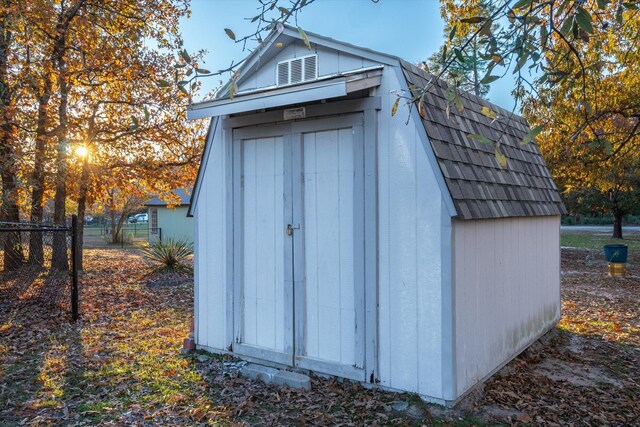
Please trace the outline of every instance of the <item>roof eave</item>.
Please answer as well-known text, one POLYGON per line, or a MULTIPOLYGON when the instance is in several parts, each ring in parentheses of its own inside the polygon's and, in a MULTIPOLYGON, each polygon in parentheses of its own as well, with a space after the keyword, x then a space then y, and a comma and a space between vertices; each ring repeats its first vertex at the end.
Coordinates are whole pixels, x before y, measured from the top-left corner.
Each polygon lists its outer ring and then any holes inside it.
POLYGON ((240 113, 303 103, 346 96, 348 93, 365 88, 380 85, 383 64, 342 73, 338 73, 308 82, 299 83, 294 85, 280 86, 273 86, 240 94, 232 99, 224 98, 201 102, 188 107, 187 116, 189 120, 240 113))

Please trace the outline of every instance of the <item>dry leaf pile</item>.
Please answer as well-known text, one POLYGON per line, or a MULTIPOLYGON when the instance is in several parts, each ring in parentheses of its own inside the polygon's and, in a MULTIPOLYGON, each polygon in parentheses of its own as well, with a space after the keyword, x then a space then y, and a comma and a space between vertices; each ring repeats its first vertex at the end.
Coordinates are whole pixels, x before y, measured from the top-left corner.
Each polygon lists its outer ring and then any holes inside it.
POLYGON ((360 384, 313 377, 311 393, 249 381, 239 376, 242 361, 199 353, 183 357, 178 353, 188 330, 193 305, 192 281, 184 277, 157 276, 136 250, 86 250, 80 322, 71 325, 67 315, 26 300, 0 302, 0 425, 191 425, 195 424, 250 425, 478 425, 513 424, 580 425, 629 425, 640 418, 640 305, 639 257, 632 258, 627 278, 617 279, 606 277, 606 266, 586 251, 563 251, 563 318, 558 328, 507 366, 485 386, 485 396, 468 411, 443 411, 424 404, 414 396, 364 389, 360 384))
MULTIPOLYGON (((314 392, 306 393, 254 383, 239 377, 237 363, 196 355, 180 356, 180 347, 188 332, 193 306, 193 282, 173 273, 158 276, 136 250, 93 249, 85 252, 85 271, 82 276, 81 320, 74 325, 67 314, 29 300, 0 302, 0 425, 167 425, 268 423, 357 424, 417 423, 408 415, 396 413, 390 405, 400 397, 395 394, 364 390, 361 386, 314 378, 314 392)), ((416 401, 416 416, 426 415, 423 405, 416 401)))

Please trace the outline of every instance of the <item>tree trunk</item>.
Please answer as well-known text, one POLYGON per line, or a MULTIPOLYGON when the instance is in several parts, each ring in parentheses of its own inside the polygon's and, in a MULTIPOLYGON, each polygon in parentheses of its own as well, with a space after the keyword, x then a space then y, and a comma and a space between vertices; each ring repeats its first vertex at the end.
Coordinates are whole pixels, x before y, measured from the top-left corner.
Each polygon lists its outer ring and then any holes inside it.
POLYGON ((77 237, 78 241, 77 252, 77 262, 78 270, 83 270, 83 245, 84 227, 86 208, 86 204, 88 188, 89 172, 89 160, 88 155, 84 158, 79 192, 78 205, 78 220, 77 237))
MULTIPOLYGON (((48 105, 51 95, 51 87, 49 79, 45 75, 43 93, 38 96, 38 112, 36 130, 36 144, 35 148, 33 180, 30 223, 41 224, 43 221, 43 211, 45 184, 44 166, 46 153, 46 138, 47 110, 48 105)), ((44 261, 43 241, 41 233, 31 233, 29 247, 29 262, 32 264, 42 265, 44 261)))
MULTIPOLYGON (((0 119, 2 123, 0 127, 0 175, 2 183, 2 195, 0 211, 0 217, 2 221, 16 223, 20 222, 17 200, 16 160, 14 150, 15 134, 16 130, 13 119, 15 105, 9 79, 9 67, 8 63, 10 47, 12 40, 12 30, 9 24, 9 10, 10 2, 5 0, 2 5, 3 13, 0 17, 0 119)), ((19 269, 23 261, 23 255, 21 241, 19 232, 5 233, 3 251, 4 271, 19 269)))
POLYGON ((111 202, 110 211, 111 233, 111 243, 118 243, 118 239, 116 223, 115 216, 116 214, 114 208, 112 200, 111 202))
MULTIPOLYGON (((60 101, 58 110, 59 120, 58 138, 56 162, 56 171, 54 205, 54 224, 61 226, 66 225, 66 192, 68 128, 67 116, 68 100, 68 74, 67 65, 65 57, 66 43, 66 28, 62 28, 59 20, 59 24, 56 29, 58 36, 54 49, 54 64, 56 65, 58 73, 58 82, 60 101)), ((52 268, 62 270, 68 270, 69 267, 68 260, 66 236, 62 233, 54 233, 53 242, 52 268)))
POLYGON ((621 239, 623 238, 622 231, 622 226, 623 212, 615 209, 614 214, 614 218, 613 233, 612 238, 617 239, 621 239))
POLYGON ((124 244, 125 242, 125 237, 123 228, 127 214, 124 208, 118 219, 117 228, 117 234, 119 235, 120 239, 120 243, 124 244))
MULTIPOLYGON (((56 158, 56 171, 54 205, 54 224, 61 225, 66 225, 66 206, 67 151, 68 139, 68 95, 70 90, 68 67, 66 59, 67 41, 67 34, 72 21, 84 6, 87 0, 77 0, 73 6, 66 10, 62 1, 56 26, 55 39, 52 55, 52 60, 58 74, 58 91, 60 99, 59 104, 58 152, 56 158)), ((69 266, 65 233, 54 233, 53 245, 52 267, 61 270, 68 270, 69 266)))

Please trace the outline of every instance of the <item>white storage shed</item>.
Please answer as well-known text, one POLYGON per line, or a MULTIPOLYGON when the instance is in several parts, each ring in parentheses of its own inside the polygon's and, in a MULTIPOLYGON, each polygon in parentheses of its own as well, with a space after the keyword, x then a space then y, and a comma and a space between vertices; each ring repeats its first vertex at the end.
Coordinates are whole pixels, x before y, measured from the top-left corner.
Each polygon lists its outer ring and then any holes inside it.
POLYGON ((484 380, 551 328, 560 317, 560 268, 559 227, 563 204, 535 143, 519 144, 530 130, 525 120, 470 94, 462 94, 463 112, 452 108, 447 118, 446 83, 437 80, 424 98, 424 117, 401 101, 396 116, 391 113, 397 95, 425 85, 435 77, 397 58, 307 32, 310 50, 296 28, 279 25, 214 100, 189 106, 189 118, 210 118, 210 128, 189 212, 195 218, 195 338, 198 349, 228 353, 266 365, 319 372, 415 393, 428 400, 446 404, 454 403, 476 384, 484 380), (468 135, 477 133, 500 143, 508 165, 499 166, 492 146, 480 143, 468 135), (499 115, 494 121, 481 112, 484 106, 499 115))

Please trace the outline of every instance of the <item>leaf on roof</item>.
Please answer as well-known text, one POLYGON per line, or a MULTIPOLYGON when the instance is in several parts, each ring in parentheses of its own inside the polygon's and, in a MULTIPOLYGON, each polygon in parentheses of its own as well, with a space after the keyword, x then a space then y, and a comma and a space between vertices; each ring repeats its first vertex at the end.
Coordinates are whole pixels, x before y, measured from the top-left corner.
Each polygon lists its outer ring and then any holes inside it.
POLYGON ((444 95, 446 100, 450 102, 454 102, 453 101, 457 95, 455 89, 451 86, 449 86, 445 91, 444 95))
POLYGON ((418 111, 421 118, 426 118, 426 110, 424 102, 420 101, 418 103, 418 111))
POLYGON ((495 120, 498 116, 496 112, 492 111, 489 107, 485 106, 483 106, 481 110, 481 113, 486 117, 490 119, 495 120))
POLYGON ((500 148, 500 144, 497 144, 495 148, 495 152, 494 152, 496 160, 497 160, 499 165, 503 168, 507 166, 507 157, 501 152, 500 148))
POLYGON ((494 144, 492 140, 483 135, 477 134, 467 134, 468 137, 472 139, 483 144, 489 145, 494 144))
POLYGON ((453 102, 454 105, 459 113, 462 113, 464 110, 464 104, 463 104, 461 96, 457 95, 453 102))

